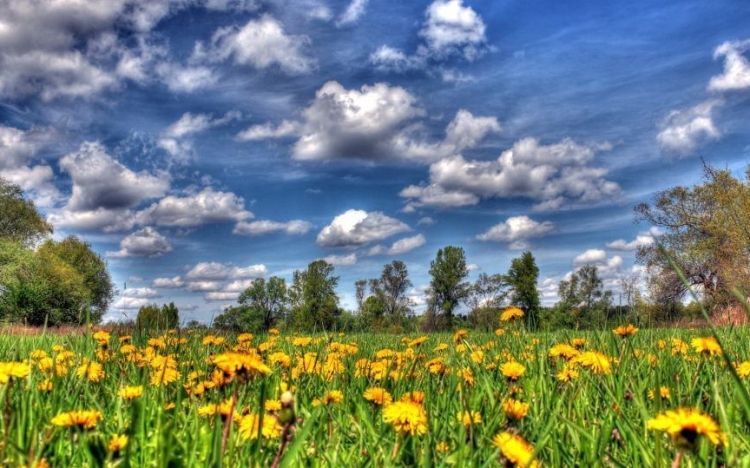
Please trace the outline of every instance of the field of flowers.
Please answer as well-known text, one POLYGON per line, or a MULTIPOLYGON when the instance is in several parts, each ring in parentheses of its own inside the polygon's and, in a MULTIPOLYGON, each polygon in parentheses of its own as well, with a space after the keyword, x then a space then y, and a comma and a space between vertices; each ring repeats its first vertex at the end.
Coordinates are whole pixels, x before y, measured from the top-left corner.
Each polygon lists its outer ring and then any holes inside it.
POLYGON ((492 335, 469 332, 423 336, 356 335, 250 335, 226 336, 174 331, 158 336, 121 335, 93 328, 83 335, 0 337, 0 462, 2 466, 52 467, 389 466, 749 466, 750 462, 750 403, 747 394, 749 328, 720 329, 714 339, 711 330, 639 330, 631 326, 609 332, 528 334, 511 320, 492 335))

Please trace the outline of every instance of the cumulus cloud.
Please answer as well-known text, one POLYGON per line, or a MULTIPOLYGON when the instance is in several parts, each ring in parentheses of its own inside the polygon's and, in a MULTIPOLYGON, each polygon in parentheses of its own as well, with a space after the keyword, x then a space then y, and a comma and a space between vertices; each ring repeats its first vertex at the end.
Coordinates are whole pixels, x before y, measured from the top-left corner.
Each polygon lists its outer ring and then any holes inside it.
MULTIPOLYGON (((425 10, 425 20, 419 33, 424 40, 413 54, 409 55, 398 49, 383 45, 370 55, 370 62, 381 71, 403 72, 416 69, 428 69, 432 66, 452 57, 460 57, 469 61, 476 60, 486 49, 486 27, 481 17, 470 7, 463 5, 463 0, 436 0, 425 10)), ((437 68, 444 81, 454 81, 461 75, 454 71, 437 68)))
POLYGON ((359 21, 359 20, 364 14, 369 0, 352 0, 336 22, 336 25, 339 27, 353 24, 359 21))
POLYGON ((240 296, 240 292, 217 291, 208 292, 203 298, 207 301, 222 301, 235 300, 240 296))
POLYGON ((37 163, 39 152, 49 138, 49 132, 34 130, 24 131, 19 129, 0 125, 0 177, 20 186, 38 205, 43 207, 50 206, 60 198, 60 194, 54 183, 54 175, 51 167, 43 163, 37 163))
POLYGON ((233 234, 242 235, 248 235, 255 236, 282 231, 290 235, 302 235, 307 233, 312 227, 311 223, 301 220, 292 220, 288 222, 278 222, 267 220, 256 220, 258 221, 247 222, 243 221, 236 224, 233 230, 233 234))
POLYGON ((505 242, 510 243, 509 248, 516 250, 521 250, 529 247, 528 239, 538 237, 542 237, 551 232, 555 229, 555 224, 549 221, 538 222, 524 215, 507 218, 503 223, 495 225, 485 232, 477 236, 477 239, 484 241, 505 242))
POLYGON ((723 105, 723 100, 710 99, 688 109, 670 112, 660 126, 660 131, 657 136, 657 141, 661 149, 665 152, 679 156, 684 156, 692 152, 701 144, 707 141, 718 139, 721 133, 714 124, 712 114, 715 108, 723 105))
POLYGON ((572 262, 574 266, 580 266, 592 264, 596 264, 604 262, 606 258, 606 251, 599 249, 590 249, 575 257, 572 262))
POLYGON ((84 142, 78 151, 64 156, 59 163, 61 170, 69 174, 73 183, 72 194, 65 208, 74 211, 90 211, 98 209, 120 209, 132 207, 145 200, 162 196, 169 188, 170 182, 167 174, 151 174, 144 171, 136 173, 126 167, 109 155, 104 147, 99 142, 84 142))
POLYGON ((251 20, 242 27, 224 27, 217 30, 212 37, 210 44, 206 47, 200 44, 196 47, 193 60, 199 60, 204 58, 210 61, 221 61, 231 59, 235 64, 251 66, 258 69, 264 69, 276 66, 282 71, 288 74, 304 74, 311 70, 314 64, 313 60, 305 55, 304 50, 310 42, 309 36, 291 36, 286 34, 281 23, 270 15, 266 14, 259 18, 251 20))
POLYGON ((301 112, 300 121, 285 121, 277 125, 270 123, 252 126, 236 136, 241 140, 253 140, 291 136, 298 137, 293 149, 293 157, 298 160, 363 159, 368 160, 407 160, 428 162, 477 146, 488 134, 500 131, 500 125, 495 117, 476 117, 465 109, 460 109, 446 128, 444 139, 437 141, 431 141, 422 135, 423 126, 418 119, 426 114, 413 95, 403 88, 380 83, 365 85, 358 89, 346 89, 339 82, 329 81, 318 90, 312 104, 301 112))
POLYGON ((111 308, 114 310, 138 310, 142 307, 150 305, 151 303, 150 299, 146 298, 141 298, 121 297, 112 303, 111 308))
POLYGON ((382 245, 375 246, 369 249, 368 256, 385 254, 390 255, 400 255, 420 247, 426 243, 426 237, 422 234, 418 234, 418 235, 401 239, 393 243, 389 248, 382 245))
POLYGON ((245 210, 244 199, 231 192, 214 191, 212 188, 208 187, 197 193, 181 197, 169 195, 163 198, 138 214, 138 223, 144 225, 152 224, 160 226, 181 227, 193 227, 206 224, 233 221, 238 222, 254 217, 252 213, 245 210))
POLYGON ((120 250, 115 252, 107 252, 106 255, 114 258, 137 257, 158 257, 164 254, 172 251, 172 247, 166 238, 157 231, 150 227, 146 227, 127 236, 120 241, 120 250))
POLYGON ((240 111, 230 111, 220 118, 214 118, 212 114, 193 114, 189 112, 184 113, 179 120, 172 124, 162 132, 158 145, 167 151, 173 159, 173 161, 182 162, 189 160, 193 154, 193 141, 188 137, 215 127, 222 126, 242 117, 240 111))
POLYGON ((722 44, 715 49, 714 54, 714 59, 724 58, 724 70, 722 74, 712 77, 708 86, 708 90, 719 92, 742 90, 750 88, 750 63, 743 54, 750 49, 750 38, 742 41, 729 41, 722 44))
POLYGON ((357 260, 357 257, 355 253, 352 253, 347 255, 330 255, 323 258, 323 260, 332 265, 337 266, 350 266, 356 264, 357 260))
POLYGON ((321 230, 317 237, 317 243, 324 247, 358 247, 373 242, 380 241, 398 233, 410 231, 409 226, 398 220, 387 216, 380 212, 367 212, 363 210, 350 209, 334 218, 332 222, 321 230))
POLYGON ((216 262, 200 262, 185 274, 184 279, 189 282, 200 281, 222 281, 232 279, 251 279, 263 277, 268 273, 266 266, 262 264, 255 265, 251 265, 247 267, 239 267, 227 265, 216 262))
POLYGON ((649 231, 638 233, 635 239, 629 242, 624 239, 618 239, 606 244, 607 247, 614 250, 627 251, 634 251, 641 247, 652 245, 655 241, 655 237, 661 234, 661 232, 657 227, 652 227, 649 231))
POLYGON ((152 282, 152 286, 157 288, 172 289, 176 289, 184 287, 185 283, 180 276, 176 276, 171 278, 157 278, 152 282))
POLYGON ((126 289, 122 292, 121 297, 139 298, 158 298, 162 296, 153 288, 144 287, 142 288, 134 288, 126 289))
POLYGON ((550 145, 541 145, 535 138, 526 138, 515 143, 511 149, 504 151, 496 161, 468 160, 459 155, 444 158, 430 165, 430 184, 408 186, 399 194, 408 200, 404 211, 414 211, 417 207, 430 206, 442 208, 475 205, 482 199, 522 197, 536 200, 533 211, 547 211, 556 209, 567 203, 589 204, 615 198, 620 194, 619 184, 605 179, 608 170, 589 166, 597 152, 610 149, 610 144, 593 145, 577 143, 569 138, 550 145))

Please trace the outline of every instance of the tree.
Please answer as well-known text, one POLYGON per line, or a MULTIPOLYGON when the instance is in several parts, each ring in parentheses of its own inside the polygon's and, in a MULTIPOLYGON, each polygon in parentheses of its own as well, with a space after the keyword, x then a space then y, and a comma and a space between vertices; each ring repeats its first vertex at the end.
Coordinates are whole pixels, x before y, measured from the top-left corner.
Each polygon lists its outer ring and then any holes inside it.
POLYGON ((144 330, 149 332, 173 329, 177 328, 179 324, 179 312, 174 303, 170 302, 169 304, 164 304, 161 308, 156 304, 142 306, 139 310, 136 321, 136 327, 141 330, 144 330))
POLYGON ((561 281, 558 290, 560 300, 557 307, 557 312, 566 316, 558 319, 561 323, 557 324, 573 325, 577 328, 584 328, 600 326, 604 321, 612 302, 612 292, 603 290, 603 283, 598 274, 598 268, 594 265, 585 265, 571 275, 570 279, 561 281))
POLYGON ((390 263, 385 265, 380 278, 371 282, 371 291, 383 304, 384 312, 388 317, 393 318, 406 317, 411 311, 411 301, 406 295, 408 289, 412 286, 412 282, 408 279, 408 272, 406 266, 402 261, 395 260, 390 263))
POLYGON ((505 276, 500 274, 490 275, 485 273, 481 273, 475 283, 470 286, 467 295, 466 302, 470 309, 468 319, 470 324, 476 328, 480 328, 486 331, 494 330, 499 324, 499 319, 500 309, 507 298, 509 291, 505 276))
MULTIPOLYGON (((434 317, 434 325, 439 329, 450 329, 453 324, 454 311, 466 297, 468 293, 469 284, 464 281, 468 275, 468 270, 466 264, 465 252, 461 247, 448 246, 443 249, 438 250, 435 260, 431 260, 429 273, 432 277, 428 294, 428 312, 434 317)), ((428 317, 428 322, 433 319, 428 317)))
POLYGON ((287 288, 285 280, 282 278, 273 276, 267 281, 262 278, 255 279, 247 289, 241 293, 238 299, 238 303, 246 309, 246 313, 258 318, 260 325, 257 329, 245 331, 265 332, 277 325, 277 322, 283 320, 285 313, 288 300, 287 295, 287 288))
POLYGON ((340 277, 333 276, 334 266, 323 260, 317 260, 310 263, 305 271, 295 271, 293 275, 293 283, 290 289, 290 301, 292 305, 292 318, 295 326, 305 331, 324 330, 330 330, 335 327, 337 318, 341 311, 338 306, 338 297, 335 291, 340 277))
POLYGON ((705 165, 703 182, 692 187, 679 186, 657 193, 653 204, 641 203, 635 207, 636 221, 646 221, 659 229, 660 233, 654 236, 656 243, 638 248, 637 260, 646 266, 650 276, 649 283, 655 286, 652 291, 653 299, 667 309, 676 310, 675 304, 679 303, 690 288, 697 288, 710 304, 721 307, 736 301, 732 291, 738 289, 747 293, 750 286, 750 183, 750 165, 746 171, 744 180, 733 177, 729 170, 719 171, 705 165), (684 274, 687 284, 680 279, 674 267, 684 274))
POLYGON ((534 330, 538 328, 539 324, 539 312, 541 307, 537 283, 539 274, 539 270, 535 262, 535 259, 530 251, 522 252, 521 257, 513 259, 510 267, 505 279, 511 289, 511 303, 524 311, 524 319, 527 329, 534 330))
POLYGON ((21 243, 26 246, 32 245, 53 232, 52 227, 37 210, 32 201, 24 199, 22 189, 17 185, 11 183, 0 177, 0 239, 21 243))

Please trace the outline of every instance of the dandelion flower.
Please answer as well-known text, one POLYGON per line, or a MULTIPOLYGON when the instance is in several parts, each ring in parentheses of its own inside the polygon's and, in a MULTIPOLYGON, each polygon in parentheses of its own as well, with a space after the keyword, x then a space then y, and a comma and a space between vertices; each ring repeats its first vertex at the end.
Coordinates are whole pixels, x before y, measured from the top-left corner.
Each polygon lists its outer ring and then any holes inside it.
POLYGON ((392 424, 397 432, 402 435, 410 434, 411 435, 421 435, 427 433, 427 414, 422 405, 413 402, 401 401, 386 405, 383 411, 383 421, 392 424))
POLYGON ((613 330, 614 334, 622 338, 626 338, 632 336, 640 330, 632 324, 629 324, 625 326, 623 325, 619 326, 613 330))
POLYGON ((123 434, 121 435, 113 435, 113 436, 108 445, 109 452, 117 453, 121 452, 127 445, 128 441, 127 435, 123 434))
POLYGON ((102 413, 95 410, 84 410, 82 411, 73 411, 61 413, 52 418, 51 423, 56 426, 61 427, 77 427, 85 429, 93 429, 102 418, 102 413))
POLYGON ((507 432, 502 432, 493 437, 493 445, 500 449, 503 456, 510 465, 517 467, 526 467, 537 468, 539 465, 538 461, 533 460, 533 455, 534 449, 528 442, 518 435, 507 432))
POLYGON ((142 396, 143 392, 143 386, 126 386, 121 389, 118 393, 119 396, 128 401, 130 401, 134 399, 142 396))
POLYGON ((523 318, 524 314, 523 310, 514 306, 506 308, 501 314, 500 319, 502 322, 508 322, 513 321, 516 319, 523 318))
POLYGON ((503 376, 509 380, 516 381, 525 373, 526 369, 523 365, 519 363, 514 361, 510 361, 505 363, 500 366, 500 370, 503 376))
POLYGON ((611 374, 611 364, 609 358, 602 353, 595 351, 587 351, 582 353, 573 360, 581 366, 590 370, 596 374, 611 374))
POLYGON ((510 398, 503 401, 502 406, 504 412, 507 418, 513 420, 520 420, 524 418, 528 413, 530 405, 515 399, 510 398))
POLYGON ((722 354, 722 350, 721 347, 717 341, 713 336, 709 336, 705 337, 698 337, 691 339, 691 345, 695 351, 703 355, 713 356, 722 354))
POLYGON ((24 362, 0 362, 0 384, 5 384, 12 378, 18 379, 25 378, 30 374, 31 370, 30 366, 24 362))
POLYGON ((726 435, 721 432, 718 424, 709 416, 700 412, 698 409, 686 408, 679 408, 676 410, 670 410, 660 414, 647 422, 647 428, 667 433, 676 444, 691 447, 695 444, 699 437, 703 436, 715 445, 726 444, 726 435))
POLYGON ((746 378, 750 377, 750 361, 746 361, 737 365, 736 368, 737 375, 741 377, 746 378))
POLYGON ((462 411, 457 414, 457 418, 459 423, 467 427, 473 425, 482 424, 482 418, 481 414, 477 411, 462 411))
POLYGON ((377 405, 384 405, 388 404, 392 402, 392 398, 391 394, 384 389, 380 387, 370 387, 363 393, 363 397, 367 400, 377 405))
MULTIPOLYGON (((246 440, 257 440, 260 423, 260 415, 252 413, 242 417, 239 423, 239 433, 242 438, 246 440)), ((280 437, 282 433, 283 429, 276 418, 269 414, 263 415, 261 434, 264 439, 271 439, 280 437)))

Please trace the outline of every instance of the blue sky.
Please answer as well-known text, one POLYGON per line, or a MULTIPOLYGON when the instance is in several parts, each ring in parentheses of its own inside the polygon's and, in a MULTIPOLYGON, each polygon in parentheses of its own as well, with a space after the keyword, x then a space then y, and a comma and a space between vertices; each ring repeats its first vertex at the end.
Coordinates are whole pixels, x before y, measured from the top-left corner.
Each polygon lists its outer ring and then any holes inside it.
POLYGON ((113 0, 23 2, 0 2, 0 176, 20 184, 54 224, 57 238, 78 234, 106 258, 120 293, 107 319, 133 318, 142 304, 175 301, 183 319, 207 321, 229 305, 254 277, 278 275, 291 280, 292 272, 321 257, 335 264, 343 307, 354 308, 354 280, 377 277, 386 262, 405 260, 415 287, 410 294, 420 310, 431 260, 444 245, 463 246, 475 275, 507 272, 511 259, 530 248, 541 269, 539 286, 547 305, 555 302, 558 282, 583 264, 597 264, 608 288, 617 290, 620 278, 645 274, 634 262, 634 248, 653 241, 654 231, 633 222, 632 206, 671 186, 700 182, 703 158, 714 166, 743 173, 750 154, 750 36, 750 10, 740 1, 580 2, 435 0, 431 1, 113 0))

